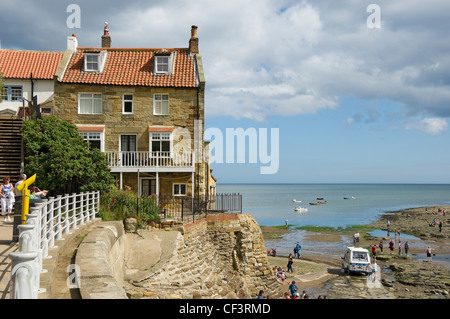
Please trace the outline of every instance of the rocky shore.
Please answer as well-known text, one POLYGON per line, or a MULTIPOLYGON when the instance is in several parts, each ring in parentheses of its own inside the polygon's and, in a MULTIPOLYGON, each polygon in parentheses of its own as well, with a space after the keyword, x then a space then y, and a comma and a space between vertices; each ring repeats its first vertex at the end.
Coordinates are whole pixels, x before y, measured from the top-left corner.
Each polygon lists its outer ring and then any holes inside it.
MULTIPOLYGON (((341 260, 317 254, 302 254, 301 259, 294 260, 294 273, 288 274, 287 283, 295 279, 301 291, 305 290, 313 300, 320 295, 325 295, 330 299, 448 299, 450 290, 450 271, 448 263, 439 262, 436 257, 450 254, 450 218, 448 214, 443 215, 443 211, 450 211, 450 206, 434 206, 408 209, 386 213, 377 221, 371 224, 360 227, 360 239, 359 246, 367 248, 383 239, 385 248, 382 254, 377 247, 377 262, 379 270, 377 276, 351 276, 341 273, 341 260), (398 255, 397 244, 393 253, 389 252, 387 239, 398 236, 396 231, 400 231, 400 236, 407 234, 420 238, 420 245, 413 245, 407 255, 398 255), (426 257, 422 258, 417 256, 425 256, 425 250, 427 246, 432 246, 434 259, 430 263, 426 257), (375 229, 386 231, 386 235, 373 236, 368 233, 375 229), (432 225, 433 220, 444 223, 441 231, 436 224, 432 225), (390 221, 389 234, 387 227, 388 219, 390 221)), ((303 245, 313 244, 322 241, 342 240, 343 236, 351 244, 353 232, 342 230, 326 230, 309 235, 303 245)), ((271 227, 262 227, 264 239, 276 240, 284 234, 294 230, 271 227)), ((281 266, 286 269, 287 259, 286 255, 275 258, 269 257, 271 265, 281 266)), ((288 284, 280 284, 283 290, 287 290, 288 284)))

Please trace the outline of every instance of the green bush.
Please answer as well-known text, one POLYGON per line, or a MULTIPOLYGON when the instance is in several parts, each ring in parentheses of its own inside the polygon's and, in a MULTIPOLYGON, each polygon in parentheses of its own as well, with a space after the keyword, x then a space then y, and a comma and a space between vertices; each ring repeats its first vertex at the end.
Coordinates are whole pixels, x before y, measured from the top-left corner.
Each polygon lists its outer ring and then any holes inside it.
POLYGON ((111 187, 107 192, 102 193, 100 200, 100 215, 103 220, 122 220, 129 217, 133 217, 137 219, 140 224, 146 224, 150 221, 155 220, 159 220, 159 207, 157 203, 157 198, 154 196, 150 196, 146 198, 139 198, 139 207, 137 204, 137 194, 129 190, 119 190, 115 187, 111 187))
POLYGON ((33 119, 24 121, 22 131, 25 149, 25 172, 29 177, 36 173, 36 184, 39 188, 49 190, 52 196, 59 194, 74 193, 96 190, 105 191, 114 182, 109 169, 105 154, 97 149, 90 149, 89 144, 85 142, 78 132, 77 127, 73 124, 53 116, 48 116, 41 119, 33 119))

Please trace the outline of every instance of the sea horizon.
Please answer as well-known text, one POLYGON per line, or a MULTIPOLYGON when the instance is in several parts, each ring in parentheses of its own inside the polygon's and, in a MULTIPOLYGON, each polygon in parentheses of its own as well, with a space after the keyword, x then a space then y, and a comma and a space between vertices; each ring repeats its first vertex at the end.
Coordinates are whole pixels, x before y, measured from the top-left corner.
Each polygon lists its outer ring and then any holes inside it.
POLYGON ((261 226, 275 226, 284 225, 287 221, 296 226, 310 226, 343 227, 369 224, 379 219, 381 215, 387 212, 410 208, 438 205, 450 205, 450 184, 388 183, 216 183, 216 193, 238 193, 242 195, 243 207, 243 213, 250 213, 261 226), (318 202, 317 198, 322 198, 327 204, 315 205, 309 204, 318 202), (295 212, 294 208, 299 206, 306 209, 303 213, 295 212), (356 197, 353 199, 344 199, 352 196, 356 197))

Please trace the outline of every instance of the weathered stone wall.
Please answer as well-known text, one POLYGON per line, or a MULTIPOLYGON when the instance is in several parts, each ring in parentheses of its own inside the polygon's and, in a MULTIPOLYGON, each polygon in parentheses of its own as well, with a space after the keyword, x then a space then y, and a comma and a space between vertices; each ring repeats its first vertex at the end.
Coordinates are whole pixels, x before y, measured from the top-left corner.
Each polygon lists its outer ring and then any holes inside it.
POLYGON ((105 222, 96 227, 93 231, 89 233, 79 246, 76 258, 76 265, 80 266, 79 273, 80 276, 79 281, 80 293, 83 299, 122 299, 127 298, 123 289, 124 267, 124 257, 125 237, 122 222, 105 222))
POLYGON ((222 214, 214 216, 209 216, 186 226, 182 229, 183 237, 179 237, 172 258, 156 272, 140 282, 134 282, 132 288, 128 287, 128 295, 134 298, 183 298, 187 299, 230 298, 255 298, 260 290, 264 290, 266 297, 280 297, 279 285, 271 273, 261 229, 251 215, 245 214, 222 214))
MULTIPOLYGON (((197 90, 197 88, 169 88, 107 85, 91 85, 70 83, 62 83, 55 80, 55 90, 52 114, 66 121, 79 125, 104 125, 104 151, 120 151, 120 134, 137 135, 137 151, 149 151, 149 126, 169 126, 175 128, 184 128, 189 131, 191 142, 190 149, 194 151, 194 120, 197 120, 197 103, 199 104, 198 119, 202 121, 201 131, 204 132, 204 88, 197 90), (102 114, 78 114, 78 93, 102 93, 102 114), (169 115, 153 115, 153 94, 169 94, 169 115), (133 114, 122 114, 123 94, 133 94, 133 114)), ((200 194, 204 195, 206 191, 205 164, 201 162, 197 168, 199 172, 199 184, 200 194)), ((124 182, 135 190, 137 189, 137 180, 135 177, 124 182)), ((182 182, 190 183, 191 177, 184 178, 182 182)), ((179 141, 174 140, 174 149, 179 141)), ((188 186, 189 197, 192 189, 188 186)), ((168 196, 172 192, 163 194, 168 196)))

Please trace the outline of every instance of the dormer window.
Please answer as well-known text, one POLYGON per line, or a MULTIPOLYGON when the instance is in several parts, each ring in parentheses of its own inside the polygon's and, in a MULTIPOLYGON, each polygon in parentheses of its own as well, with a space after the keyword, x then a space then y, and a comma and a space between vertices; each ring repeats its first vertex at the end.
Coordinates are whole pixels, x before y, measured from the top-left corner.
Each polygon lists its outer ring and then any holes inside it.
POLYGON ((107 55, 107 50, 102 50, 104 51, 84 52, 84 72, 102 73, 106 61, 107 55))
POLYGON ((167 53, 166 54, 162 53, 163 54, 155 55, 154 69, 154 73, 157 74, 171 74, 172 72, 174 56, 174 53, 171 54, 167 53))
POLYGON ((99 55, 97 54, 86 54, 85 57, 85 71, 99 71, 99 55))
POLYGON ((156 59, 156 73, 168 73, 169 69, 169 56, 157 56, 156 59))

